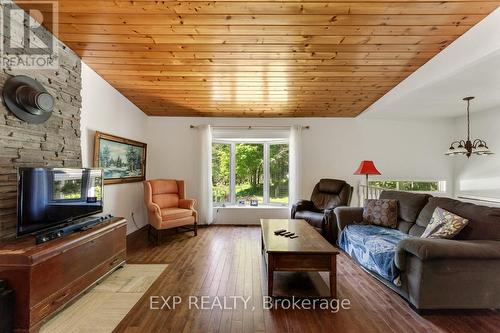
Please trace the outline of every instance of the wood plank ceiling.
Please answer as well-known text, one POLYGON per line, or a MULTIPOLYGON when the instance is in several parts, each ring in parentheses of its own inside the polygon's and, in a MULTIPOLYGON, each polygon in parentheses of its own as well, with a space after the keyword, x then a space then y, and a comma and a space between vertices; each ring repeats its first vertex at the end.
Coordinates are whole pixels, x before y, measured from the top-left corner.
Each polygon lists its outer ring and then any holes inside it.
POLYGON ((314 116, 351 117, 356 116, 496 8, 500 1, 359 0, 349 1, 314 0, 310 1, 287 0, 245 1, 175 1, 59 0, 58 37, 79 54, 86 63, 148 115, 183 116, 309 117, 314 116))

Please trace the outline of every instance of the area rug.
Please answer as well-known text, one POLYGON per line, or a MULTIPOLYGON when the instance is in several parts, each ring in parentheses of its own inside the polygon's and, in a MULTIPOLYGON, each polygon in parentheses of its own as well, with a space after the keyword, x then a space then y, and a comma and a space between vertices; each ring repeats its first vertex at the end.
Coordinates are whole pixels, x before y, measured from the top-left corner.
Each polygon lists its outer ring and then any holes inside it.
POLYGON ((165 269, 167 265, 152 264, 150 265, 139 265, 131 264, 117 270, 67 308, 61 312, 49 321, 41 328, 40 332, 46 333, 89 332, 97 333, 112 332, 120 322, 149 288, 165 269))

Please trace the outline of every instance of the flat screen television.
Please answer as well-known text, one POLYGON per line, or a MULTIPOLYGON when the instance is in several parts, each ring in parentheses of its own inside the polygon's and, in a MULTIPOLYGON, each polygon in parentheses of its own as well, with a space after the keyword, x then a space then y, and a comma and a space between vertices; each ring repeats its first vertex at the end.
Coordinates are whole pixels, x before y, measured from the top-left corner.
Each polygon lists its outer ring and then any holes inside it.
POLYGON ((21 167, 19 171, 18 204, 18 221, 17 232, 18 236, 38 233, 54 227, 73 223, 77 219, 103 212, 103 175, 101 169, 40 168, 29 168, 21 167))

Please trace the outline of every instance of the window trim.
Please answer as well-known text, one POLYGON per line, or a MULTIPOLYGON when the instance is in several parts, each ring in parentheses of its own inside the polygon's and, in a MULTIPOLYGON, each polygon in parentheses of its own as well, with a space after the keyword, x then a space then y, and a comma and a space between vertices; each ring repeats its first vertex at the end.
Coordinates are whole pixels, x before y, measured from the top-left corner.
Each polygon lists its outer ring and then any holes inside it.
MULTIPOLYGON (((443 180, 410 180, 390 179, 376 179, 374 180, 370 180, 368 184, 370 188, 371 187, 378 187, 371 184, 373 182, 397 182, 395 183, 404 182, 418 182, 433 183, 437 183, 438 185, 438 190, 436 191, 420 191, 416 190, 408 191, 406 192, 427 193, 446 193, 447 189, 447 181, 443 180)), ((404 191, 406 190, 401 190, 397 187, 396 189, 380 188, 383 189, 399 191, 404 191)))
MULTIPOLYGON (((223 205, 227 205, 236 206, 236 193, 235 189, 236 183, 236 144, 263 144, 263 160, 264 164, 263 167, 264 171, 263 188, 263 201, 262 205, 265 206, 286 207, 289 203, 284 204, 282 203, 270 202, 270 193, 269 189, 270 183, 270 157, 269 153, 271 145, 284 144, 289 145, 289 139, 253 139, 249 140, 235 139, 213 139, 211 144, 228 144, 230 147, 230 176, 229 191, 230 202, 223 202, 219 203, 213 202, 214 207, 219 208, 223 205)), ((290 191, 290 182, 288 185, 288 194, 290 191)))

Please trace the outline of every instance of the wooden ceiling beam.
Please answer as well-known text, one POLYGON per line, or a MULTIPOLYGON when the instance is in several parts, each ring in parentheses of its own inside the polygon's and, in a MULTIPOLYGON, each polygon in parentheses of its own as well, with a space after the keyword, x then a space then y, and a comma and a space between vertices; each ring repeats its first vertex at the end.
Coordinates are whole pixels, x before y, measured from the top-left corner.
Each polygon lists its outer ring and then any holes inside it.
POLYGON ((211 1, 194 3, 186 1, 179 2, 171 1, 144 2, 138 1, 89 1, 83 2, 61 1, 58 9, 60 13, 87 13, 126 14, 140 12, 143 16, 156 14, 185 15, 226 15, 230 13, 234 15, 309 15, 395 15, 464 14, 468 15, 475 14, 487 14, 497 8, 498 3, 494 1, 458 2, 431 1, 427 2, 408 2, 404 3, 386 2, 359 3, 346 1, 344 2, 338 1, 326 3, 310 3, 282 2, 279 6, 271 2, 260 2, 234 1, 228 2, 211 1))
POLYGON ((97 70, 106 70, 111 71, 116 70, 133 71, 137 71, 145 73, 156 72, 161 72, 163 76, 166 74, 171 76, 184 75, 183 73, 195 73, 199 76, 205 73, 216 73, 233 77, 246 76, 245 72, 252 72, 259 77, 275 76, 276 72, 280 76, 287 76, 286 72, 294 75, 297 73, 326 73, 333 72, 337 73, 352 72, 366 73, 377 72, 391 73, 392 72, 413 72, 420 66, 406 65, 402 66, 390 65, 360 65, 356 66, 348 65, 278 65, 274 66, 270 65, 266 66, 259 65, 255 66, 249 65, 200 65, 196 66, 190 65, 158 65, 136 64, 125 64, 94 63, 92 67, 97 70), (271 75, 257 75, 263 71, 266 73, 271 73, 271 75))
POLYGON ((205 94, 230 94, 236 92, 244 94, 252 94, 256 91, 260 92, 264 91, 268 94, 276 93, 289 92, 292 94, 307 94, 316 95, 329 93, 330 94, 353 96, 362 95, 375 95, 387 90, 389 88, 385 87, 374 89, 367 88, 362 90, 346 89, 332 89, 321 87, 276 87, 261 85, 263 86, 244 86, 222 87, 215 86, 202 88, 198 87, 190 89, 186 87, 154 87, 154 89, 146 89, 142 87, 139 88, 125 85, 115 87, 121 91, 121 92, 142 94, 169 95, 179 95, 184 94, 188 95, 205 94))
MULTIPOLYGON (((382 2, 387 3, 409 3, 432 2, 439 2, 435 0, 356 0, 346 1, 341 0, 338 2, 359 3, 378 3, 382 2)), ((284 2, 289 3, 331 3, 333 0, 246 0, 245 3, 251 3, 255 2, 259 3, 263 2, 270 3, 276 3, 280 4, 284 2)), ((203 2, 242 2, 244 1, 238 0, 196 0, 188 0, 192 3, 203 2)), ((479 2, 483 2, 486 0, 446 0, 446 2, 467 2, 472 3, 479 2)), ((139 3, 146 3, 151 2, 155 3, 160 0, 134 0, 134 2, 139 3)), ((127 0, 98 0, 101 2, 112 2, 114 3, 118 1, 122 2, 127 0)), ((58 0, 63 1, 68 3, 73 2, 79 2, 82 0, 58 0)), ((38 2, 41 0, 23 0, 23 2, 38 2)), ((165 0, 166 3, 168 1, 173 2, 183 2, 179 1, 165 0)))
POLYGON ((127 94, 125 95, 134 99, 135 101, 166 102, 170 101, 177 102, 220 103, 218 104, 236 103, 240 101, 243 103, 256 103, 258 104, 267 103, 296 104, 302 102, 309 103, 313 102, 324 103, 331 103, 372 102, 373 97, 360 96, 358 97, 340 97, 333 95, 307 96, 290 96, 285 93, 281 95, 255 94, 256 95, 240 94, 236 93, 233 95, 195 96, 190 97, 186 96, 154 96, 127 94))
POLYGON ((91 24, 80 25, 63 23, 59 25, 58 33, 63 34, 67 34, 124 35, 159 35, 170 36, 173 38, 178 35, 228 36, 235 35, 239 36, 252 35, 262 36, 273 35, 296 36, 309 36, 313 35, 320 36, 329 36, 333 35, 352 36, 460 36, 472 27, 468 25, 422 25, 416 26, 412 25, 396 26, 333 26, 328 25, 322 26, 311 26, 303 25, 299 26, 245 25, 197 25, 135 25, 125 24, 121 25, 91 24))
POLYGON ((400 52, 382 52, 378 51, 372 52, 314 52, 316 51, 308 52, 217 52, 149 51, 129 51, 131 52, 116 50, 107 51, 91 50, 83 50, 77 50, 85 61, 98 61, 102 58, 123 59, 141 59, 153 61, 160 59, 166 60, 173 59, 180 61, 185 60, 205 60, 216 61, 231 60, 235 61, 248 60, 264 60, 268 61, 287 60, 390 60, 414 60, 418 59, 425 61, 436 54, 433 52, 420 52, 416 51, 400 52))
MULTIPOLYGON (((254 78, 259 75, 263 75, 261 71, 241 71, 236 73, 226 72, 209 72, 181 71, 154 70, 134 69, 127 69, 119 67, 111 69, 94 66, 94 69, 100 74, 105 75, 122 75, 139 76, 146 75, 187 78, 188 77, 199 77, 206 78, 210 77, 225 78, 229 78, 233 80, 240 78, 250 77, 254 78)), ((321 77, 384 77, 388 78, 401 77, 406 77, 412 72, 403 70, 399 71, 348 71, 316 71, 285 72, 278 71, 270 72, 265 72, 265 76, 259 77, 261 81, 265 78, 266 80, 272 77, 279 78, 284 81, 298 77, 310 80, 321 77)))
MULTIPOLYGON (((188 84, 186 85, 200 84, 237 85, 250 84, 250 83, 262 85, 264 81, 262 78, 248 77, 233 77, 229 76, 217 77, 188 77, 176 76, 134 75, 116 74, 114 75, 107 75, 106 79, 110 81, 124 82, 131 81, 142 81, 145 85, 180 84, 188 84)), ((320 85, 334 86, 338 84, 348 86, 357 86, 362 87, 366 85, 375 86, 387 86, 392 83, 394 85, 400 82, 403 78, 399 77, 388 78, 381 80, 377 77, 364 76, 338 77, 316 77, 312 76, 300 77, 294 77, 293 80, 286 80, 282 77, 267 76, 265 79, 266 84, 278 86, 291 85, 320 85)))
MULTIPOLYGON (((88 24, 97 24, 120 25, 128 24, 135 25, 228 25, 295 25, 362 26, 373 26, 384 25, 388 26, 424 25, 473 25, 483 18, 486 14, 437 14, 401 15, 397 14, 389 15, 378 14, 369 16, 348 14, 342 15, 335 14, 321 15, 284 15, 262 14, 255 15, 251 14, 216 14, 212 15, 198 14, 187 14, 183 15, 171 14, 138 14, 135 9, 131 14, 109 14, 101 12, 89 13, 59 13, 58 22, 64 24, 80 24, 84 22, 88 24)), ((49 18, 45 23, 52 24, 49 18)))
POLYGON ((417 68, 425 62, 425 59, 356 59, 348 60, 326 59, 307 59, 281 60, 227 59, 217 60, 219 59, 168 59, 120 58, 105 58, 83 57, 83 60, 90 65, 104 64, 117 65, 144 65, 167 66, 193 66, 196 68, 199 66, 208 66, 212 67, 225 66, 252 67, 259 66, 263 66, 271 68, 279 66, 291 67, 292 66, 417 66, 417 68))
POLYGON ((202 44, 168 44, 142 43, 135 44, 127 43, 100 43, 78 42, 66 42, 69 47, 77 52, 77 53, 90 50, 105 51, 115 51, 172 52, 238 52, 243 53, 252 52, 270 52, 274 53, 283 52, 287 53, 306 52, 359 52, 363 53, 372 52, 391 52, 395 53, 414 52, 438 52, 445 48, 448 44, 420 44, 410 45, 382 44, 378 45, 374 44, 350 45, 339 44, 337 45, 321 45, 307 43, 302 45, 282 45, 270 44, 266 45, 260 44, 251 45, 245 44, 222 44, 218 45, 202 44))
POLYGON ((456 36, 327 36, 293 35, 255 36, 242 35, 218 36, 194 35, 177 35, 174 37, 166 35, 153 35, 149 34, 139 35, 108 35, 86 34, 74 34, 60 33, 59 37, 68 42, 107 43, 138 44, 186 44, 199 44, 210 45, 214 44, 235 45, 253 44, 266 45, 302 45, 306 44, 323 45, 368 45, 372 44, 376 45, 380 44, 389 45, 419 45, 434 44, 441 45, 448 44, 455 40, 456 36))

